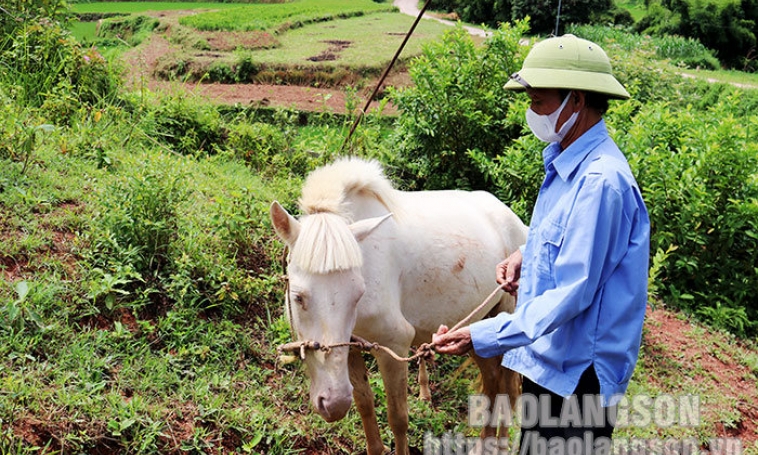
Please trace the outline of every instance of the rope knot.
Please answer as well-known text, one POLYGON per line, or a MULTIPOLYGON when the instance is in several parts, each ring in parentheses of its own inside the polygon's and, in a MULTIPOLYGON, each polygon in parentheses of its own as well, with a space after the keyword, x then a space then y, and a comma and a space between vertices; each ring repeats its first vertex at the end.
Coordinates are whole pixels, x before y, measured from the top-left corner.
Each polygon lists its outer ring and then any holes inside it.
POLYGON ((421 361, 428 361, 430 362, 434 360, 435 353, 434 344, 432 343, 422 343, 417 349, 414 357, 416 357, 421 361))

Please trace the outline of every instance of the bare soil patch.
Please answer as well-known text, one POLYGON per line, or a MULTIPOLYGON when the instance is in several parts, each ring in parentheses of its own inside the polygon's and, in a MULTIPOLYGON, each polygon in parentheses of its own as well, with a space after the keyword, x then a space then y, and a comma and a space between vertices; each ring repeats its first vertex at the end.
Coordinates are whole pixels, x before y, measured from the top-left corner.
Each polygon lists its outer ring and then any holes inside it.
MULTIPOLYGON (((745 446, 754 444, 758 439, 758 390, 755 372, 744 363, 745 356, 754 349, 725 334, 703 326, 696 326, 679 313, 662 308, 649 309, 646 315, 646 330, 642 348, 657 362, 666 366, 657 369, 666 370, 667 378, 650 377, 650 381, 682 384, 697 384, 701 398, 701 422, 717 420, 715 432, 720 437, 739 438, 745 446), (718 422, 717 413, 726 410, 715 407, 715 399, 734 402, 740 417, 734 422, 718 422), (701 333, 708 330, 706 337, 701 333)), ((678 390, 670 390, 669 393, 676 394, 678 390)), ((660 384, 663 389, 668 387, 664 384, 660 384)))
POLYGON ((331 46, 319 55, 307 58, 307 60, 316 62, 321 61, 332 61, 337 60, 340 52, 350 47, 352 43, 350 41, 336 40, 322 41, 331 46))

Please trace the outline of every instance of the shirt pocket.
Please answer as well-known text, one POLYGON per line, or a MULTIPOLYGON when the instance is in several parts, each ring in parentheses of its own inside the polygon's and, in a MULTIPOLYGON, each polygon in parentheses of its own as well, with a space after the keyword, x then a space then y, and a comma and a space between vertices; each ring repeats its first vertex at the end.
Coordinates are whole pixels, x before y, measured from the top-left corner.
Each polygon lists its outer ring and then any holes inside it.
POLYGON ((540 246, 536 260, 538 274, 540 280, 546 280, 554 286, 556 283, 554 268, 557 258, 564 240, 566 230, 565 225, 554 220, 546 220, 540 228, 539 232, 540 246))

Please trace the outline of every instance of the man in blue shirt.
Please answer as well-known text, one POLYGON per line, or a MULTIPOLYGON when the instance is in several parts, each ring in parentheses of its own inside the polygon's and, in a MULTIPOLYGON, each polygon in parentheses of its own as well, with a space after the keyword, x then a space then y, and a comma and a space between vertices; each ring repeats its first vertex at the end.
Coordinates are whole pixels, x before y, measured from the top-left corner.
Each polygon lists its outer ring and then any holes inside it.
POLYGON ((461 355, 473 348, 482 357, 503 356, 502 365, 523 374, 523 395, 540 398, 536 422, 525 415, 522 421, 521 453, 534 455, 563 449, 562 453, 609 453, 616 405, 626 390, 638 357, 647 298, 647 279, 649 252, 649 219, 639 188, 624 156, 609 135, 602 117, 610 99, 629 99, 629 94, 612 75, 610 62, 600 46, 569 34, 537 43, 505 88, 525 91, 532 101, 526 119, 534 135, 550 144, 542 151, 546 174, 535 205, 526 245, 498 265, 495 277, 505 290, 520 297, 514 314, 503 313, 451 333, 443 325, 433 339, 438 352, 461 355), (573 451, 579 443, 582 451, 573 451))

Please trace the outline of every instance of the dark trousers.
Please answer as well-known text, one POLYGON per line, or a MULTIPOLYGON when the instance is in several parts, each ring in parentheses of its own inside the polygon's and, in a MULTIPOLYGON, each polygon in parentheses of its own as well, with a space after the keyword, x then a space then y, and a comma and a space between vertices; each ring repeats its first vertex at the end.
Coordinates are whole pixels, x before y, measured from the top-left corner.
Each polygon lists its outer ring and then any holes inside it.
POLYGON ((611 438, 614 428, 611 412, 615 418, 615 409, 600 407, 600 387, 594 367, 590 366, 582 375, 573 395, 565 399, 524 377, 522 388, 522 426, 520 455, 546 455, 550 453, 558 453, 582 455, 606 455, 611 453, 611 438), (568 400, 576 400, 569 404, 568 400))

